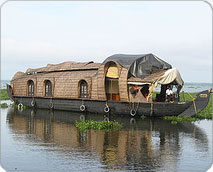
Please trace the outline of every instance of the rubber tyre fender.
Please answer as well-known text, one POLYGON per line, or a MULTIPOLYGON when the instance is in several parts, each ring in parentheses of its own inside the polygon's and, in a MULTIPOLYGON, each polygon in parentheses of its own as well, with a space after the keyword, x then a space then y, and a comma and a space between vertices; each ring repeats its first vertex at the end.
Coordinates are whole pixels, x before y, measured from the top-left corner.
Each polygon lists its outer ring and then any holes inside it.
POLYGON ((130 115, 133 116, 137 115, 136 114, 136 110, 132 109, 130 111, 130 115))
POLYGON ((106 106, 104 109, 104 112, 107 113, 110 111, 110 108, 106 106))
POLYGON ((82 104, 80 107, 80 111, 84 112, 86 110, 86 106, 82 104))

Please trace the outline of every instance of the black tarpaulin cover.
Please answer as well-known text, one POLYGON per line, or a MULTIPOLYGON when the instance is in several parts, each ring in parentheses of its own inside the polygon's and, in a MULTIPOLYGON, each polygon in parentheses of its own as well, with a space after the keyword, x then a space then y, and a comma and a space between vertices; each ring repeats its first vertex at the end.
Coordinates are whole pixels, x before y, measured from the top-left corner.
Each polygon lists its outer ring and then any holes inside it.
POLYGON ((171 65, 162 60, 156 56, 152 54, 131 55, 124 54, 116 54, 109 57, 103 62, 104 64, 110 61, 115 61, 119 63, 122 66, 128 69, 129 71, 128 77, 132 76, 140 78, 143 78, 151 74, 153 72, 162 69, 166 70, 167 69, 171 69, 172 67, 171 65))

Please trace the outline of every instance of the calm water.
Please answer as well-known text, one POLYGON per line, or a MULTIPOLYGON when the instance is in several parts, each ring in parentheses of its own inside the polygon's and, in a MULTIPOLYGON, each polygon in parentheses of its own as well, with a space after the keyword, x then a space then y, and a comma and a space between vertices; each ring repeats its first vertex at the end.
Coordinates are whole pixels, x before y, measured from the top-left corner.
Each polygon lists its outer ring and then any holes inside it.
POLYGON ((208 121, 204 120, 198 123, 180 123, 176 125, 169 124, 170 122, 159 119, 145 119, 116 116, 106 117, 102 115, 98 115, 92 114, 88 115, 70 112, 42 110, 34 111, 30 109, 23 111, 19 111, 12 109, 1 109, 1 164, 6 170, 11 171, 13 170, 18 171, 40 171, 44 170, 55 171, 145 171, 163 171, 167 172, 184 171, 205 171, 210 168, 212 161, 212 121, 208 121), (104 120, 115 120, 120 122, 123 126, 122 130, 109 132, 101 131, 95 131, 79 132, 74 125, 75 121, 85 120, 83 119, 104 120))

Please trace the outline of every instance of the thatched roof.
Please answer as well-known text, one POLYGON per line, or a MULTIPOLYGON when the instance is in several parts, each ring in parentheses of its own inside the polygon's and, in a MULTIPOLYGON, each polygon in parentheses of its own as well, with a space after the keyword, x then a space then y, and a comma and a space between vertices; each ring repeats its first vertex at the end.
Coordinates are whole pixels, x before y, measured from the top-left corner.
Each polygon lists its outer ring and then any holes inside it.
POLYGON ((168 70, 160 70, 158 71, 153 73, 142 79, 141 78, 131 77, 128 79, 128 83, 129 82, 135 83, 133 82, 142 83, 152 83, 158 79, 162 76, 164 75, 164 73, 168 70))
POLYGON ((18 72, 13 76, 12 80, 18 79, 19 78, 27 76, 26 75, 26 74, 22 72, 18 72))
POLYGON ((35 69, 27 69, 26 73, 32 73, 37 72, 35 73, 51 72, 64 71, 81 70, 98 70, 98 69, 101 64, 99 63, 95 63, 92 61, 83 63, 79 63, 70 61, 66 62, 65 62, 58 64, 49 64, 45 67, 43 67, 35 69))

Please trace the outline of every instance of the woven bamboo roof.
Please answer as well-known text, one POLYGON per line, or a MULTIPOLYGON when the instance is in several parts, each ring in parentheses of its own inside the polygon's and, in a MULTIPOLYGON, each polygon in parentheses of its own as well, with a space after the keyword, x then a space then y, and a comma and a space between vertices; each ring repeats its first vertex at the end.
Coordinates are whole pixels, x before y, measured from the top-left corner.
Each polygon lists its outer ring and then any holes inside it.
POLYGON ((26 75, 26 74, 22 72, 18 72, 13 76, 12 80, 18 79, 19 78, 27 76, 26 75))
POLYGON ((67 61, 69 62, 65 62, 58 64, 49 64, 45 67, 43 67, 35 69, 30 69, 32 68, 27 69, 26 73, 31 73, 35 72, 39 73, 48 72, 65 71, 78 70, 98 70, 98 69, 101 64, 99 63, 94 63, 93 61, 87 62, 77 62, 67 61))
POLYGON ((128 79, 128 82, 135 82, 148 83, 152 83, 158 79, 163 75, 164 75, 164 73, 168 70, 159 70, 155 72, 142 79, 140 78, 133 77, 133 76, 128 79))

